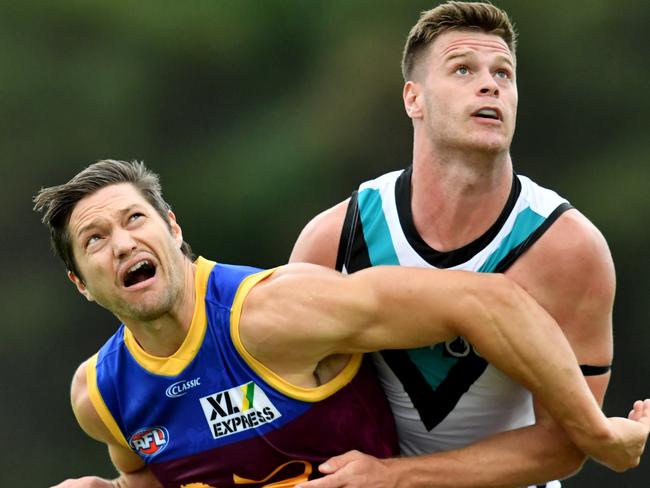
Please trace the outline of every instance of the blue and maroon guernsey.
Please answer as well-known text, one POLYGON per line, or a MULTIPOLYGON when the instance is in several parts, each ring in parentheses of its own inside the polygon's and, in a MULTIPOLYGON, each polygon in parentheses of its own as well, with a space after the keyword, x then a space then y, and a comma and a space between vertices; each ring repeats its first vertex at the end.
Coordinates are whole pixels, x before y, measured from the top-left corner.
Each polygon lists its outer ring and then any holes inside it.
POLYGON ((249 487, 290 487, 302 481, 318 477, 317 465, 332 456, 354 448, 382 458, 397 454, 397 442, 393 420, 383 393, 376 381, 372 367, 356 354, 334 380, 316 388, 304 388, 291 385, 250 356, 239 340, 239 319, 243 302, 249 290, 272 272, 249 267, 216 264, 199 257, 196 263, 196 307, 188 335, 177 352, 169 358, 154 357, 142 350, 129 330, 122 325, 90 361, 87 371, 88 389, 94 407, 117 441, 139 455, 165 487, 222 488, 243 485, 249 487))

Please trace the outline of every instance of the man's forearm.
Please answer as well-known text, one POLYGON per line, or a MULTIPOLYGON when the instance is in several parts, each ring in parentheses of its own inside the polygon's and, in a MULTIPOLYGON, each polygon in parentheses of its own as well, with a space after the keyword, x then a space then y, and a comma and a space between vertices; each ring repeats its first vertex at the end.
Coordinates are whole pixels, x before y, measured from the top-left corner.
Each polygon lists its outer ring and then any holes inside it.
POLYGON ((576 472, 585 460, 584 454, 575 447, 559 427, 536 425, 499 434, 461 449, 417 457, 396 459, 390 462, 390 469, 397 472, 398 486, 402 488, 490 488, 519 487, 539 484, 551 480, 564 478, 576 472))

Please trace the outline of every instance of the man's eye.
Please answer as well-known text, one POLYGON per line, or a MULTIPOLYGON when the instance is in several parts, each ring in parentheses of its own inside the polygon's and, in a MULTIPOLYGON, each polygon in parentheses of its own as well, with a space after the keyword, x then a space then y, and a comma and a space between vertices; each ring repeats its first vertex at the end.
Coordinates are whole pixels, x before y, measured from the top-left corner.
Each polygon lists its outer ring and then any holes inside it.
POLYGON ((510 74, 508 71, 504 70, 498 70, 495 75, 497 78, 502 79, 508 79, 510 78, 510 74))
POLYGON ((141 213, 137 212, 129 216, 129 222, 132 222, 138 219, 139 218, 145 216, 141 213))
POLYGON ((100 240, 100 236, 98 235, 91 235, 86 241, 86 243, 85 247, 87 248, 95 243, 100 240))
POLYGON ((469 68, 468 68, 465 66, 461 66, 457 68, 455 72, 460 75, 463 76, 469 74, 469 68))

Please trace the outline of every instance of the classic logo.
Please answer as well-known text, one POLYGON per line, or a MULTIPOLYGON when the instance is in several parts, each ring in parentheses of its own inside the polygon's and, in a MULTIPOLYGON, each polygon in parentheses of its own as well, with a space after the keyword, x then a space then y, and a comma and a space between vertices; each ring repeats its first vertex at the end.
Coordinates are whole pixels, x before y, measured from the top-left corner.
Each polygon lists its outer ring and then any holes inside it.
POLYGON ((207 422, 215 439, 244 431, 275 420, 281 416, 280 412, 275 408, 262 389, 253 382, 252 382, 200 398, 200 402, 207 422))
POLYGON ((165 391, 166 396, 170 398, 176 398, 184 395, 191 389, 197 386, 200 386, 200 377, 189 380, 182 380, 172 384, 165 391))
POLYGON ((142 456, 149 457, 157 455, 166 447, 169 441, 169 434, 166 428, 161 426, 157 426, 155 427, 143 428, 132 434, 129 440, 130 447, 138 454, 142 456))

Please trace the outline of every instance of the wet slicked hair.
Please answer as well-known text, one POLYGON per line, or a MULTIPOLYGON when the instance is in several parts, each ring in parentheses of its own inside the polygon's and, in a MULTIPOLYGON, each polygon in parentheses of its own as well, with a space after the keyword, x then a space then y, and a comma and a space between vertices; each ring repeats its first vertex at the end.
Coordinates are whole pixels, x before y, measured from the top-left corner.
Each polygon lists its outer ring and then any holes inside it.
MULTIPOLYGON (((34 198, 34 210, 43 213, 42 222, 49 228, 52 247, 55 253, 64 263, 67 269, 83 280, 75 261, 72 246, 72 239, 69 232, 68 225, 72 212, 79 201, 105 187, 122 183, 129 183, 133 185, 171 228, 168 212, 171 207, 162 197, 162 191, 158 175, 147 168, 143 162, 134 161, 130 162, 115 160, 101 160, 87 167, 66 183, 59 185, 41 189, 34 198)), ((180 250, 190 259, 194 259, 189 245, 184 241, 180 250)))
POLYGON ((449 1, 430 10, 422 12, 418 22, 414 25, 409 34, 404 49, 402 59, 402 73, 405 81, 412 80, 416 66, 423 54, 440 34, 453 30, 467 30, 487 33, 499 36, 506 42, 514 58, 516 53, 517 35, 516 31, 506 12, 487 2, 471 2, 449 1))

